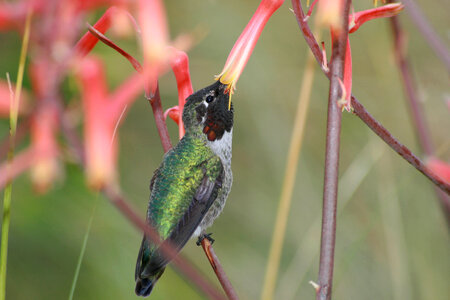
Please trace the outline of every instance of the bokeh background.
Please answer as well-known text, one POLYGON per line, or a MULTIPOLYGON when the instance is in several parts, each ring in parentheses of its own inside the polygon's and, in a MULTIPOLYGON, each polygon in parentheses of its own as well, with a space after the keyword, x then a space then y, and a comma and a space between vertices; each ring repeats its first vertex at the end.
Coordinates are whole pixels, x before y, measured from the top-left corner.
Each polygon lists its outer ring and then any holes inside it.
MULTIPOLYGON (((355 116, 345 112, 342 120, 341 177, 333 297, 337 299, 450 299, 450 247, 448 230, 430 182, 385 145, 355 116)), ((241 299, 258 299, 261 291, 301 81, 305 64, 307 49, 290 8, 290 0, 286 2, 268 23, 240 80, 234 97, 235 113, 233 157, 234 184, 224 212, 211 229, 216 240, 215 249, 241 299)), ((41 195, 34 193, 28 176, 22 176, 14 182, 9 249, 7 299, 67 299, 88 221, 95 213, 74 299, 134 299, 134 268, 141 235, 106 199, 87 189, 83 173, 76 165, 67 164, 61 178, 47 194, 41 195)), ((314 299, 314 291, 307 281, 317 280, 321 212, 328 82, 319 70, 315 77, 310 108, 289 219, 275 299, 314 299)), ((393 57, 391 32, 388 20, 378 20, 365 25, 351 37, 354 71, 353 92, 373 115, 414 152, 420 153, 393 57)), ((233 44, 259 4, 259 0, 245 1, 190 0, 186 1, 165 1, 172 37, 182 33, 196 32, 203 36, 189 52, 191 74, 195 91, 209 84, 220 71, 233 44)), ((142 96, 129 109, 120 131, 120 183, 126 196, 144 217, 149 194, 149 181, 163 154, 150 108, 142 96)), ((400 17, 408 36, 408 53, 425 114, 439 155, 444 160, 449 160, 450 120, 445 100, 449 97, 449 75, 404 12, 400 17)), ((203 299, 202 295, 172 268, 168 267, 152 294, 151 299, 203 299)), ((133 72, 128 62, 108 47, 100 44, 93 51, 106 62, 109 85, 113 88, 133 72)), ((19 59, 20 35, 2 32, 0 36, 0 73, 3 78, 8 71, 15 78, 19 59)), ((446 0, 426 1, 419 2, 437 32, 449 46, 449 5, 446 0)), ((202 251, 191 240, 182 251, 214 284, 218 283, 202 251)), ((177 103, 176 84, 171 73, 159 79, 164 109, 177 103)), ((133 38, 119 40, 112 36, 125 49, 138 55, 138 46, 133 38)), ((69 81, 66 93, 77 104, 76 85, 69 81)), ((373 1, 356 1, 355 10, 370 8, 373 1)), ((8 135, 7 120, 0 120, 0 138, 8 135)), ((177 135, 177 127, 170 120, 169 127, 174 143, 177 135)), ((101 15, 100 11, 88 17, 91 24, 101 15)), ((25 87, 29 87, 29 79, 25 78, 25 87)))

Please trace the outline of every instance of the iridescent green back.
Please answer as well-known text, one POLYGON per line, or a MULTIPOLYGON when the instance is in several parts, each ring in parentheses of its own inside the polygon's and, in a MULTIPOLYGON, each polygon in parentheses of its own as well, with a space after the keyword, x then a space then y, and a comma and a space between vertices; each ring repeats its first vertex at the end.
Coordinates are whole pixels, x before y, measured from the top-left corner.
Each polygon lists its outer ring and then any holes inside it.
POLYGON ((167 239, 189 207, 207 169, 207 176, 214 182, 218 176, 221 169, 221 164, 220 160, 209 148, 205 146, 205 141, 196 137, 190 135, 186 135, 173 150, 168 153, 165 157, 162 164, 155 174, 148 211, 148 219, 158 232, 162 239, 167 239))

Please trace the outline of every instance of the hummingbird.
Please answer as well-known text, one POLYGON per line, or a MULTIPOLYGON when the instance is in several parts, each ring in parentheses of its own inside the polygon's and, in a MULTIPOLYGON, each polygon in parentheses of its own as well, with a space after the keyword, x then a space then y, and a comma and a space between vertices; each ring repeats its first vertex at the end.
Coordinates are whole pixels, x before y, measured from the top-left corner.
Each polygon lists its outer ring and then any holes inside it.
MULTIPOLYGON (((232 182, 231 160, 232 152, 233 111, 226 85, 217 80, 215 83, 194 93, 187 98, 182 115, 185 128, 185 134, 175 147, 166 153, 160 166, 154 173, 150 185, 150 197, 147 213, 146 220, 159 234, 161 242, 169 241, 179 252, 191 237, 208 237, 205 230, 209 227, 222 211, 231 188, 232 182)), ((136 287, 135 291, 138 296, 148 296, 169 262, 158 249, 158 245, 154 243, 144 235, 138 255, 135 272, 136 287)))

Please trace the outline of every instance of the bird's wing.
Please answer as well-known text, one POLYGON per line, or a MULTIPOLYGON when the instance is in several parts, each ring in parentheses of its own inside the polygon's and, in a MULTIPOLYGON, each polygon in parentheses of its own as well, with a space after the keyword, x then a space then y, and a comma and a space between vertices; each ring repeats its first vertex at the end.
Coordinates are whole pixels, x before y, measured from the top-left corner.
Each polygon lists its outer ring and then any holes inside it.
MULTIPOLYGON (((224 172, 222 164, 220 160, 217 156, 214 156, 202 163, 202 167, 203 177, 200 183, 197 187, 188 208, 187 209, 168 237, 163 243, 169 243, 179 251, 191 237, 194 232, 213 203, 217 196, 222 185, 222 181, 224 176, 224 172)), ((163 254, 155 250, 149 262, 141 274, 144 276, 147 274, 152 274, 166 265, 170 259, 167 259, 163 254)))
MULTIPOLYGON (((137 279, 138 278, 141 271, 141 264, 143 256, 144 248, 146 248, 145 245, 147 243, 145 234, 144 234, 139 251, 138 255, 137 262, 135 269, 135 279, 137 279)), ((150 194, 152 192, 155 180, 158 176, 160 173, 160 167, 158 167, 154 172, 154 173, 151 179, 149 187, 150 190, 150 194)))

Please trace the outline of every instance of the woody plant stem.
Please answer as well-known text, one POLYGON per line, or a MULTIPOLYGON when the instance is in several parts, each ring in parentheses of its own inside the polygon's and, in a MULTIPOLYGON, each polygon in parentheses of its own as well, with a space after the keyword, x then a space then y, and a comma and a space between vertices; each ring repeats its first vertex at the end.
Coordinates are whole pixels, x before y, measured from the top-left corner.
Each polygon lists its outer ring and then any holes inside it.
MULTIPOLYGON (((354 110, 354 114, 358 116, 365 124, 398 154, 435 184, 439 188, 445 193, 450 195, 450 185, 444 181, 433 172, 426 168, 425 164, 408 148, 401 143, 380 123, 374 118, 356 98, 353 94, 351 97, 351 103, 354 110)), ((320 66, 322 63, 322 53, 318 44, 314 36, 307 23, 304 19, 305 15, 301 6, 300 0, 292 0, 293 9, 299 26, 307 43, 320 66)), ((322 69, 327 77, 330 78, 330 73, 322 69)))

